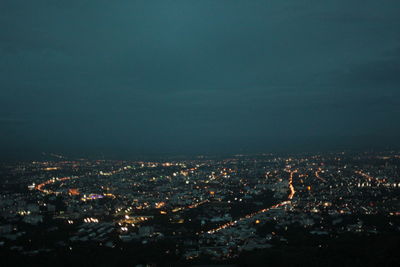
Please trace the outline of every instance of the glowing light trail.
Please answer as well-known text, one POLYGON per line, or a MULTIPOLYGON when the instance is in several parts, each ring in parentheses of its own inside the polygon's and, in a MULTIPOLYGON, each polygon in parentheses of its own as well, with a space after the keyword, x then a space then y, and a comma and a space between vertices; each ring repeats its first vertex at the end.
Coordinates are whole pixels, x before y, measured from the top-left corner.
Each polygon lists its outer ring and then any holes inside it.
POLYGON ((213 234, 217 232, 226 228, 231 227, 237 224, 237 223, 246 219, 250 219, 255 216, 269 211, 272 209, 291 204, 291 202, 289 201, 284 201, 280 203, 279 203, 268 208, 265 208, 256 212, 249 214, 237 220, 229 222, 218 227, 214 229, 207 231, 208 234, 213 234))
POLYGON ((296 192, 294 187, 293 184, 293 175, 298 172, 295 170, 293 171, 288 171, 290 172, 289 181, 289 185, 290 193, 287 200, 272 206, 268 208, 265 208, 256 212, 248 214, 243 217, 242 217, 237 220, 226 223, 214 229, 207 231, 208 234, 213 234, 226 228, 231 227, 235 225, 239 222, 248 219, 250 219, 255 216, 259 214, 267 212, 273 209, 287 205, 291 205, 291 201, 290 201, 294 196, 296 192))
POLYGON ((293 199, 294 196, 296 192, 294 187, 293 184, 293 176, 295 172, 296 174, 297 170, 294 171, 290 171, 289 181, 289 185, 290 193, 288 197, 289 200, 293 199))

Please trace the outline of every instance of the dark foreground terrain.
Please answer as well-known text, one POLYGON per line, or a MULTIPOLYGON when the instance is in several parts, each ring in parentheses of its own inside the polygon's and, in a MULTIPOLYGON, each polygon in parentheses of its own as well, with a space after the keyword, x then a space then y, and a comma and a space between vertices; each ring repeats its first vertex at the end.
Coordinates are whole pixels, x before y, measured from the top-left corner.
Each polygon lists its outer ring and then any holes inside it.
POLYGON ((107 248, 95 248, 90 246, 77 248, 72 251, 61 250, 48 253, 44 252, 34 256, 21 255, 15 252, 0 250, 2 266, 134 266, 138 265, 147 266, 229 266, 400 266, 400 235, 390 235, 360 236, 352 234, 348 234, 339 238, 327 240, 311 239, 303 239, 294 244, 242 253, 239 258, 227 261, 215 261, 208 259, 197 259, 193 261, 185 261, 174 255, 166 256, 162 252, 167 246, 152 247, 147 249, 140 248, 133 246, 126 246, 118 250, 107 248), (318 245, 318 241, 324 241, 323 247, 318 245))

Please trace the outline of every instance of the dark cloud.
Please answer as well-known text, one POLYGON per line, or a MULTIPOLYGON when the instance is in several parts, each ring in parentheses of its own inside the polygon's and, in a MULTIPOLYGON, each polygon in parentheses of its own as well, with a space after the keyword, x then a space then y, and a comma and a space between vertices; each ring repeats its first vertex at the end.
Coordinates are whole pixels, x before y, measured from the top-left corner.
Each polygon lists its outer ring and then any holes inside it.
POLYGON ((389 53, 384 57, 359 64, 354 66, 350 68, 346 74, 347 78, 344 80, 351 83, 360 84, 371 87, 373 86, 378 88, 387 86, 392 87, 400 87, 400 48, 396 48, 392 53, 389 53))
POLYGON ((393 123, 399 116, 400 18, 400 1, 319 1, 313 0, 293 1, 117 1, 40 1, 4 0, 0 5, 0 118, 7 118, 10 122, 0 121, 0 127, 4 129, 0 145, 11 150, 18 147, 40 150, 72 150, 78 153, 88 150, 120 150, 137 152, 190 151, 208 151, 275 149, 280 145, 290 148, 297 142, 307 144, 301 140, 326 140, 333 136, 375 136, 387 132, 395 136, 400 135, 400 126, 393 123), (10 123, 20 120, 26 123, 10 123))
POLYGON ((27 121, 22 119, 12 118, 0 118, 0 125, 4 126, 9 125, 21 124, 25 124, 27 121))

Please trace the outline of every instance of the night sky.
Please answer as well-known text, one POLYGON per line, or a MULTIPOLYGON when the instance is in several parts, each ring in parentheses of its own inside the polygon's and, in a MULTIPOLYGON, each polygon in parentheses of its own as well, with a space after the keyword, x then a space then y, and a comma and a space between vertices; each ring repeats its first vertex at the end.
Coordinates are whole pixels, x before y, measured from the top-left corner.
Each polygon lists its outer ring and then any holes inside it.
POLYGON ((106 0, 52 1, 0 0, 0 157, 21 157, 43 152, 71 153, 77 155, 104 153, 108 155, 129 155, 175 153, 219 153, 297 151, 351 148, 363 149, 400 145, 400 1, 396 0, 308 0, 259 0, 110 1, 106 0))

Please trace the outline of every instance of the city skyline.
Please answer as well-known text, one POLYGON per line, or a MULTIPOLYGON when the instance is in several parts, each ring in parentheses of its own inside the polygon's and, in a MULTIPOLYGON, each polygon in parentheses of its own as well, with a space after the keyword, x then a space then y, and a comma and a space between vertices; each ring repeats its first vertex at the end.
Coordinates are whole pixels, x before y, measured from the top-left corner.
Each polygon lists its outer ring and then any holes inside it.
POLYGON ((0 174, 3 179, 0 187, 0 254, 7 266, 52 265, 56 262, 68 267, 76 261, 80 265, 108 266, 113 265, 190 266, 205 264, 239 266, 256 266, 267 263, 273 266, 367 266, 386 265, 398 261, 397 246, 400 228, 399 195, 400 186, 399 173, 400 151, 359 152, 344 151, 333 153, 305 153, 286 155, 263 154, 257 155, 240 154, 223 157, 168 158, 149 160, 69 159, 57 154, 46 155, 53 159, 20 162, 0 163, 0 174))

